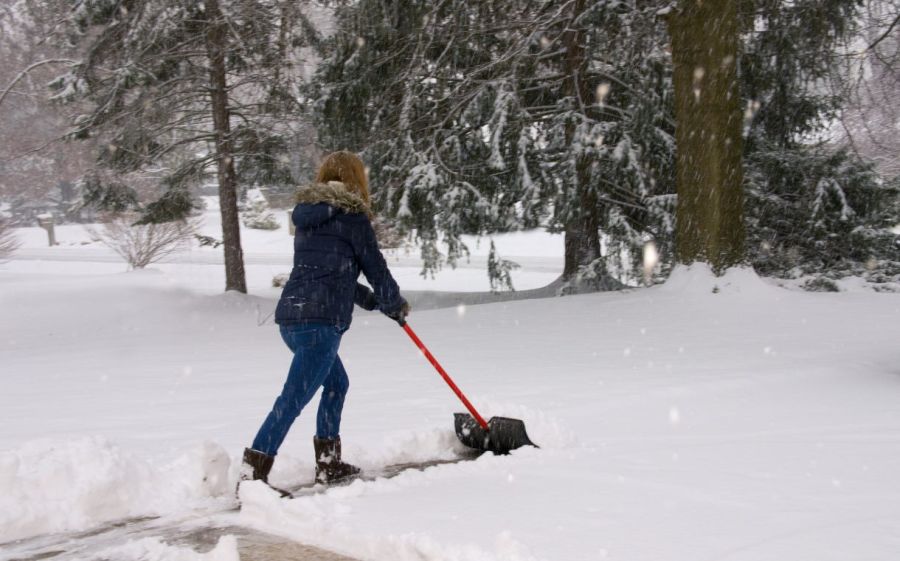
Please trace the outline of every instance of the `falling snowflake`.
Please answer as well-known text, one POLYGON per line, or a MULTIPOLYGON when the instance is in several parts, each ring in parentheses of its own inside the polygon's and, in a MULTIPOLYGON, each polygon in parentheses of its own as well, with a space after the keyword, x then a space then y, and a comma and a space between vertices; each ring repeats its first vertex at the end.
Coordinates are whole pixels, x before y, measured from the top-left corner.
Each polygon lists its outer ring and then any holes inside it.
POLYGON ((596 98, 598 105, 603 106, 606 98, 610 91, 611 87, 609 83, 604 82, 598 85, 596 89, 596 98))
POLYGON ((673 406, 669 411, 669 420, 670 424, 674 426, 680 424, 681 420, 681 416, 680 412, 678 408, 673 406))

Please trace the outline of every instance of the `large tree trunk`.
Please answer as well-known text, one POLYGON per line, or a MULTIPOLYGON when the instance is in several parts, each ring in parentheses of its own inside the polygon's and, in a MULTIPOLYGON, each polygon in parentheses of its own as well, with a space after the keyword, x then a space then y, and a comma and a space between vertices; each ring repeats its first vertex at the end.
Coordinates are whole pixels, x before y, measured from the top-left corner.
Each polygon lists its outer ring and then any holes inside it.
POLYGON ((225 55, 227 44, 227 28, 217 0, 204 0, 204 6, 208 21, 206 40, 210 79, 210 93, 216 141, 215 147, 217 164, 220 207, 222 222, 224 256, 226 273, 226 291, 231 290, 247 293, 246 282, 240 236, 239 218, 237 204, 237 185, 230 132, 230 118, 226 78, 225 55))
POLYGON ((738 38, 737 2, 729 0, 682 0, 668 20, 673 55, 676 128, 676 171, 678 198, 676 217, 676 260, 683 265, 705 260, 718 273, 743 261, 744 242, 742 178, 742 116, 737 78, 738 38))

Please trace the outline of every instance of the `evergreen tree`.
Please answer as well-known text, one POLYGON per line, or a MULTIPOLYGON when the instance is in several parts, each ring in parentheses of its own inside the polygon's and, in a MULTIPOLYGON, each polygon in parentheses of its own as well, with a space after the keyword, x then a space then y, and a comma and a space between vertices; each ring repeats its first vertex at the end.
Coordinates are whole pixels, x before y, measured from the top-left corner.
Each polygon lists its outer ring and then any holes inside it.
MULTIPOLYGON (((61 30, 85 55, 69 72, 52 83, 59 101, 87 101, 89 110, 75 117, 72 138, 99 137, 104 141, 98 164, 118 175, 155 170, 165 191, 142 209, 141 223, 165 222, 185 217, 194 208, 188 189, 214 170, 217 176, 222 217, 227 290, 246 292, 238 213, 239 183, 291 183, 287 162, 298 106, 291 61, 296 60, 296 49, 312 36, 312 27, 292 0, 77 0, 71 3, 61 30)), ((95 198, 122 201, 122 196, 105 197, 101 191, 117 187, 99 179, 93 189, 95 198)))
POLYGON ((742 92, 746 109, 745 147, 748 232, 748 256, 759 273, 786 276, 827 272, 832 275, 881 270, 900 271, 900 246, 890 230, 897 218, 898 186, 880 179, 869 164, 847 150, 836 150, 819 139, 847 99, 826 86, 839 70, 834 64, 855 34, 863 2, 847 0, 803 0, 787 3, 777 0, 756 0, 742 4, 745 43, 741 63, 742 92))
POLYGON ((279 229, 280 225, 271 211, 267 201, 258 190, 254 192, 248 192, 247 200, 241 213, 244 225, 249 229, 275 230, 279 229))
POLYGON ((337 10, 338 32, 324 45, 327 56, 317 72, 315 98, 321 138, 328 147, 363 150, 371 169, 377 205, 417 235, 427 269, 438 267, 444 258, 451 264, 467 252, 459 236, 542 226, 566 233, 564 291, 620 286, 617 281, 640 269, 640 246, 651 236, 665 247, 671 238, 673 198, 673 148, 668 56, 660 43, 662 23, 656 16, 659 3, 555 2, 516 0, 476 3, 453 0, 437 4, 416 0, 362 1, 337 10), (623 254, 633 259, 629 267, 621 267, 623 254), (442 234, 446 255, 437 246, 442 234))
MULTIPOLYGON (((650 238, 659 246, 663 273, 672 264, 675 202, 672 63, 661 9, 671 2, 634 0, 624 2, 499 0, 474 4, 456 0, 438 3, 410 0, 362 0, 337 10, 337 33, 326 42, 313 93, 321 138, 327 147, 362 150, 371 166, 375 199, 381 210, 417 235, 427 269, 466 255, 460 236, 542 226, 566 233, 565 291, 616 286, 615 280, 633 280, 641 269, 641 246, 650 238), (623 255, 631 259, 623 270, 623 255)), ((783 257, 827 250, 847 261, 868 253, 888 262, 895 248, 883 226, 896 198, 893 190, 853 159, 812 143, 844 101, 822 87, 833 70, 832 57, 850 31, 861 2, 854 0, 745 0, 737 4, 741 39, 736 67, 745 117, 743 133, 743 169, 746 257, 763 273, 783 274, 783 257), (847 201, 867 201, 850 213, 841 212, 834 186, 840 186, 847 201), (846 228, 870 234, 847 243, 832 243, 846 228), (798 177, 791 170, 808 170, 826 183, 798 177)), ((741 259, 739 209, 715 228, 735 234, 729 264, 741 259)), ((809 260, 810 268, 833 267, 839 259, 809 260)), ((735 181, 741 171, 730 164, 735 181)), ((695 38, 705 47, 706 36, 695 38)))

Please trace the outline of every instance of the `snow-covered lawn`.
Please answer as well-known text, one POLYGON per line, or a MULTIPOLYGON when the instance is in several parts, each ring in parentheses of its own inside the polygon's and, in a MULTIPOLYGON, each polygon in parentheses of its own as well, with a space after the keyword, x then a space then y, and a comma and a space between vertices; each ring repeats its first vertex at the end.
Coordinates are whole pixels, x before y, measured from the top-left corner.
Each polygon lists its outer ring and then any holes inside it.
MULTIPOLYGON (((361 482, 286 502, 258 484, 244 485, 239 523, 358 558, 375 560, 894 561, 900 547, 900 295, 868 293, 813 294, 779 289, 742 270, 720 280, 699 268, 678 271, 665 286, 614 293, 414 311, 409 323, 484 414, 523 418, 538 449, 521 449, 506 457, 490 456, 374 482, 361 482)), ((92 244, 42 248, 27 239, 20 258, 0 266, 0 543, 40 534, 84 529, 125 517, 231 507, 238 459, 280 388, 290 357, 269 318, 278 292, 265 285, 290 261, 290 238, 275 231, 281 241, 250 243, 251 295, 219 294, 222 279, 215 251, 197 248, 149 271, 125 273, 106 250, 92 244)), ((462 407, 397 326, 380 315, 358 311, 340 352, 352 380, 342 428, 346 458, 371 470, 390 463, 452 457, 458 449, 451 416, 462 407)), ((294 427, 273 472, 273 483, 299 483, 311 480, 313 415, 303 414, 294 427)), ((539 286, 562 266, 552 248, 559 238, 536 235, 533 239, 510 237, 508 256, 523 256, 522 288, 539 286)), ((435 282, 420 279, 414 257, 393 262, 403 289, 485 290, 483 270, 449 271, 435 282)), ((141 558, 141 548, 163 551, 143 558, 166 558, 167 545, 134 541, 117 551, 121 558, 141 558)), ((234 543, 223 540, 214 558, 232 559, 234 543)))
MULTIPOLYGON (((89 229, 99 229, 98 225, 85 226, 74 224, 54 227, 58 246, 48 247, 47 232, 40 227, 18 228, 15 233, 22 247, 16 252, 14 260, 2 266, 4 271, 45 275, 67 275, 123 272, 127 267, 122 258, 94 238, 89 229)), ((397 282, 406 290, 421 290, 467 292, 490 291, 486 269, 491 239, 463 236, 470 253, 469 258, 460 259, 456 268, 445 267, 432 276, 423 279, 419 250, 414 247, 390 250, 386 254, 397 282)), ((563 266, 563 236, 535 231, 522 233, 497 235, 492 238, 500 255, 522 266, 510 272, 515 288, 520 291, 548 285, 559 276, 563 266)), ((288 211, 276 210, 273 215, 280 226, 279 230, 269 231, 242 228, 241 235, 249 292, 278 298, 279 290, 272 290, 273 276, 290 272, 292 260, 292 239, 288 232, 288 211)), ((194 244, 152 266, 177 283, 203 293, 219 294, 225 286, 222 250, 194 244)), ((221 221, 214 198, 206 197, 208 208, 201 214, 199 234, 221 239, 221 221)))

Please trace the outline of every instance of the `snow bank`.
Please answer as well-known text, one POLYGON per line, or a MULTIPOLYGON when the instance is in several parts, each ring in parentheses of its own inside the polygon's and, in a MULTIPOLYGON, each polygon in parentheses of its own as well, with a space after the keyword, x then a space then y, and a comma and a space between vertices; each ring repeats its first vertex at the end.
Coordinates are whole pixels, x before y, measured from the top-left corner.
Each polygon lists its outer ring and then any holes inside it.
POLYGON ((775 293, 779 290, 771 286, 762 280, 751 267, 735 267, 727 269, 723 275, 719 276, 715 275, 707 263, 698 262, 688 266, 684 265, 677 265, 672 271, 669 277, 660 289, 665 292, 676 293, 684 295, 721 294, 752 296, 763 296, 775 293))
MULTIPOLYGON (((435 427, 392 432, 384 436, 379 447, 358 447, 354 445, 345 448, 362 467, 376 470, 383 466, 454 459, 467 454, 470 450, 462 445, 456 436, 450 419, 444 428, 435 427)), ((537 442, 545 449, 567 448, 577 444, 576 434, 560 420, 539 409, 528 408, 518 403, 483 400, 479 404, 480 412, 487 419, 495 415, 515 418, 523 420, 530 438, 537 442)), ((464 407, 460 405, 456 408, 464 412, 464 407)), ((452 394, 448 394, 448 400, 453 399, 452 394)))
POLYGON ((393 533, 370 532, 344 523, 341 519, 351 510, 342 503, 351 497, 360 497, 371 493, 384 495, 401 490, 414 493, 421 480, 431 478, 438 470, 432 469, 425 472, 409 472, 394 479, 371 482, 358 481, 349 486, 329 490, 327 494, 285 501, 270 489, 259 483, 241 485, 242 510, 240 519, 246 524, 344 555, 361 559, 389 559, 393 561, 539 561, 524 544, 513 538, 511 532, 499 532, 490 548, 467 542, 463 535, 453 542, 446 542, 422 532, 403 532, 400 527, 393 533))
POLYGON ((47 533, 84 530, 112 520, 177 512, 192 503, 229 495, 231 487, 228 476, 230 459, 224 449, 213 443, 205 443, 189 451, 161 469, 124 452, 101 437, 86 437, 68 441, 41 440, 29 442, 17 449, 0 454, 0 543, 47 533))
POLYGON ((240 557, 238 552, 237 541, 234 536, 227 535, 220 538, 215 547, 207 553, 199 553, 191 549, 169 545, 156 538, 147 538, 131 541, 123 545, 106 549, 99 552, 93 558, 102 559, 113 559, 119 561, 239 561, 240 557))

